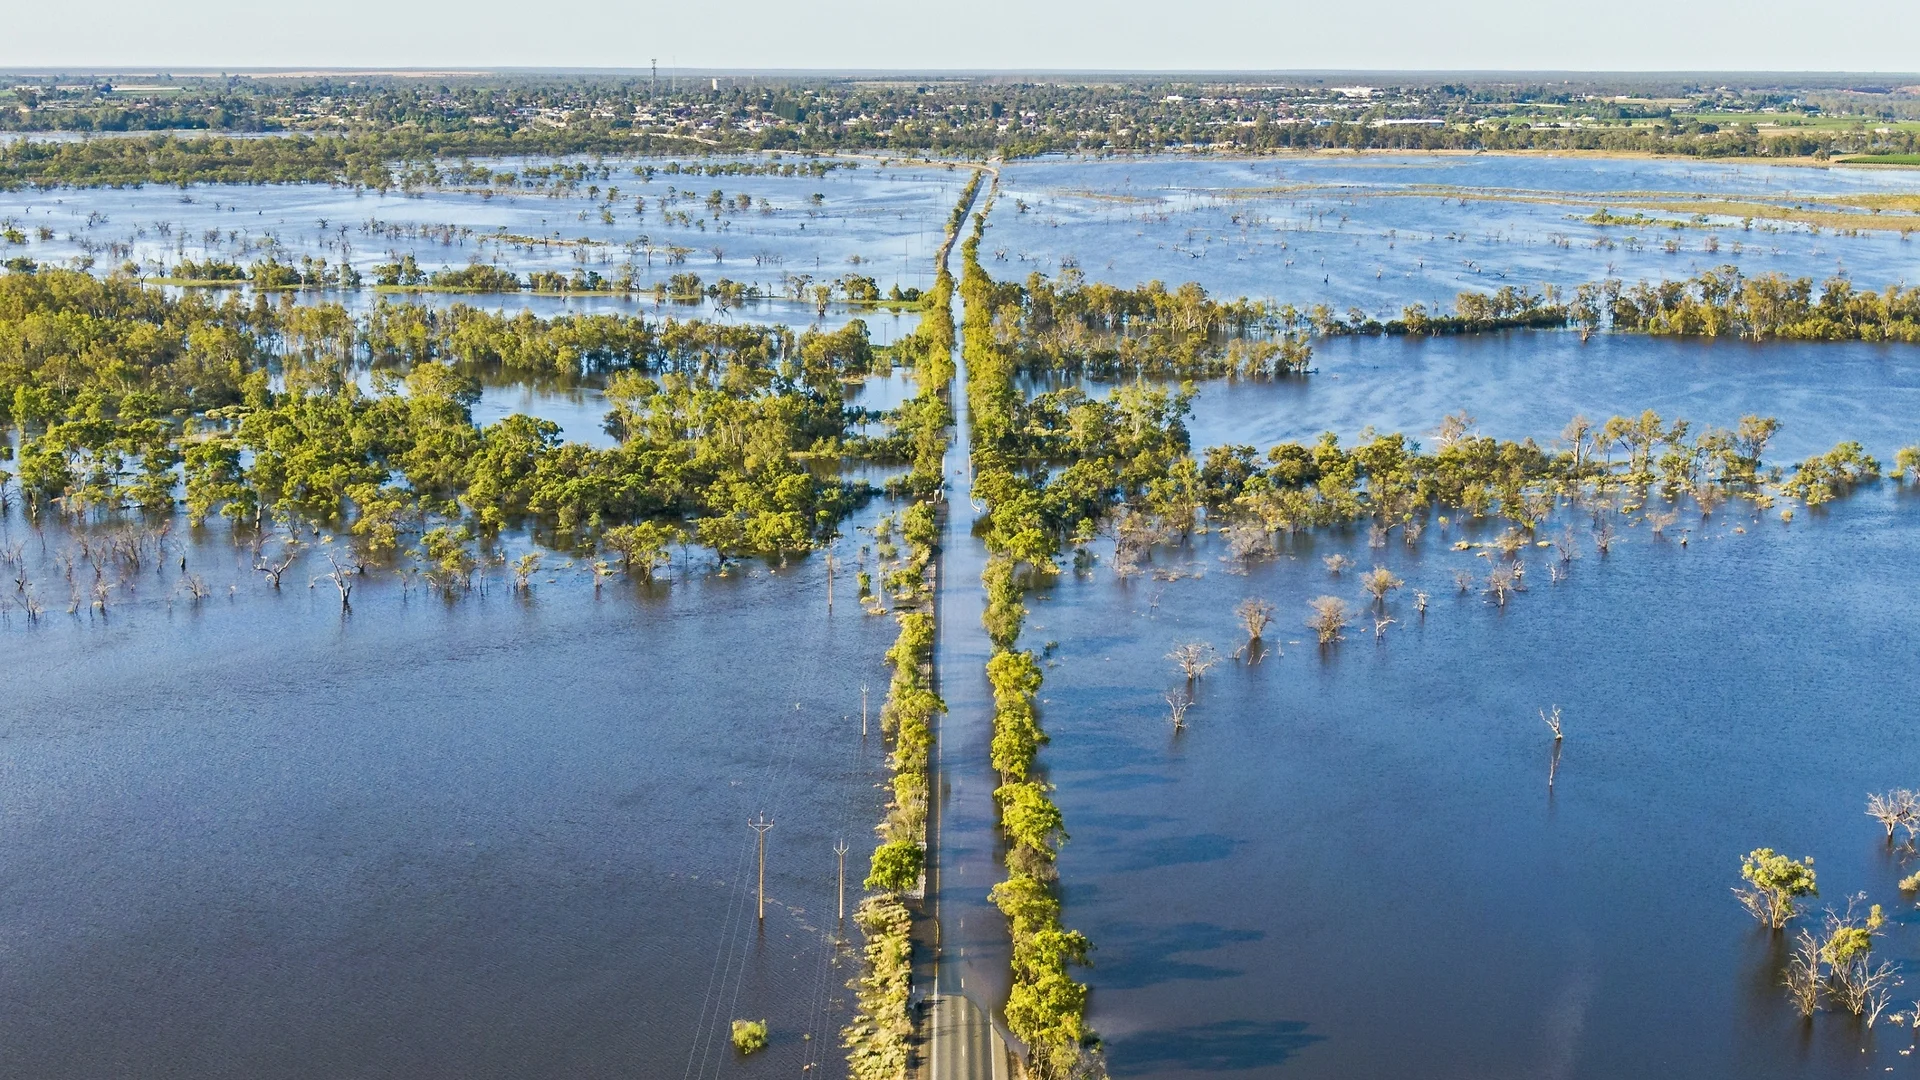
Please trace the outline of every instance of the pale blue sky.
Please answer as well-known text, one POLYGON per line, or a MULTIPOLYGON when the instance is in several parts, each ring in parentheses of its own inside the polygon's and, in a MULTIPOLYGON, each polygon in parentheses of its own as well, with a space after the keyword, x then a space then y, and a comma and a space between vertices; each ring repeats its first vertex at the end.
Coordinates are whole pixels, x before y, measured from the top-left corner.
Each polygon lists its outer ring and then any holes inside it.
POLYGON ((1497 0, 1043 0, 936 4, 921 0, 680 0, 669 3, 528 3, 522 0, 334 0, 294 4, 204 0, 0 0, 0 67, 643 67, 656 56, 664 68, 1247 70, 1253 69, 1920 70, 1920 4, 1913 0, 1626 0, 1580 5, 1497 0))

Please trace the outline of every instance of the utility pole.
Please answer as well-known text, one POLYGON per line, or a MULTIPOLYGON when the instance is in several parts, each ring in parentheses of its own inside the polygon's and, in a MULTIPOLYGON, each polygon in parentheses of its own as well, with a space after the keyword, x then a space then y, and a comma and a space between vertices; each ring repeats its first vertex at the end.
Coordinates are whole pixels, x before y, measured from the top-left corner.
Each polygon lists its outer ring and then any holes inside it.
POLYGON ((862 733, 863 739, 867 737, 868 733, 868 687, 864 683, 861 688, 862 702, 862 733))
POLYGON ((758 919, 763 924, 764 918, 765 836, 767 831, 775 824, 762 813, 756 819, 748 821, 748 826, 757 833, 759 870, 758 887, 758 919))
POLYGON ((849 849, 847 843, 842 839, 837 841, 834 850, 838 858, 838 885, 839 907, 839 920, 844 923, 845 917, 845 857, 849 849))

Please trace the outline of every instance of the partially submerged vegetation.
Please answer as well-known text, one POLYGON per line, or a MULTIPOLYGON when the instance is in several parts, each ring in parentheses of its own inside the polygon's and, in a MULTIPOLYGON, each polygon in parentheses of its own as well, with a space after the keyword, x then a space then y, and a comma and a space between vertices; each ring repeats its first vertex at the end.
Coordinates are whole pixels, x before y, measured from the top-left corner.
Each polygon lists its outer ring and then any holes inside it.
MULTIPOLYGON (((831 304, 860 309, 906 310, 919 307, 921 292, 896 286, 883 294, 874 278, 852 273, 816 283, 809 276, 789 275, 778 291, 721 277, 710 281, 688 271, 650 280, 644 267, 631 259, 606 273, 580 267, 571 271, 531 270, 523 275, 500 265, 475 261, 463 267, 428 270, 409 252, 395 262, 372 266, 372 288, 379 293, 454 294, 616 295, 629 299, 649 297, 656 302, 695 304, 708 299, 725 308, 773 298, 801 300, 822 311, 831 304)), ((298 264, 267 258, 243 264, 215 259, 183 260, 141 279, 151 284, 201 288, 249 288, 257 292, 353 292, 370 284, 353 265, 304 256, 298 264)), ((126 263, 119 272, 140 279, 140 268, 126 263)), ((13 270, 32 273, 40 266, 25 260, 13 270)), ((662 254, 671 264, 679 261, 669 248, 662 254)), ((652 248, 641 249, 651 262, 652 248)))
MULTIPOLYGON (((939 542, 953 362, 952 285, 943 250, 920 326, 897 347, 896 353, 913 367, 920 392, 900 412, 897 453, 913 464, 910 474, 895 487, 914 501, 900 516, 900 534, 908 549, 905 567, 888 576, 894 587, 900 632, 887 657, 893 673, 881 714, 882 732, 891 739, 891 796, 865 883, 868 893, 854 916, 865 937, 863 974, 855 982, 856 1014, 842 1034, 854 1080, 904 1080, 909 1071, 914 1020, 909 1011, 912 915, 906 899, 922 894, 927 861, 933 724, 946 707, 932 687, 934 556, 939 542)), ((980 186, 978 173, 963 192, 949 229, 948 244, 980 186)))
MULTIPOLYGON (((987 508, 978 530, 989 552, 985 624, 995 652, 987 668, 995 703, 992 763, 1002 780, 996 799, 1009 848, 1006 879, 993 891, 1014 935, 1013 985, 1005 1011, 1010 1029, 1028 1045, 1030 1068, 1038 1075, 1068 1075, 1088 1059, 1087 990, 1069 972, 1089 959, 1090 942, 1063 924, 1054 864, 1066 823, 1036 765, 1048 738, 1036 708, 1044 672, 1033 653, 1016 648, 1026 612, 1022 595, 1035 580, 1058 572, 1062 546, 1075 547, 1075 567, 1091 566, 1094 537, 1114 536, 1113 570, 1123 576, 1145 573, 1160 545, 1178 546, 1203 529, 1223 532, 1236 562, 1273 556, 1285 537, 1306 529, 1364 523, 1376 549, 1399 535, 1409 544, 1450 515, 1505 518, 1511 526, 1484 551, 1490 560, 1484 583, 1469 575, 1463 585, 1502 606, 1525 588, 1520 551, 1542 545, 1559 549, 1551 574, 1558 581, 1575 541, 1541 536, 1555 510, 1580 500, 1593 510, 1596 547, 1606 552, 1616 523, 1638 509, 1656 535, 1678 524, 1682 500, 1706 516, 1736 497, 1760 509, 1790 497, 1816 506, 1879 474, 1879 464, 1850 442, 1786 472, 1762 460, 1779 423, 1751 415, 1733 429, 1704 429, 1654 414, 1569 423, 1559 450, 1478 435, 1466 415, 1448 417, 1431 452, 1402 435, 1368 435, 1350 450, 1330 433, 1311 446, 1289 442, 1260 455, 1250 446, 1214 447, 1192 458, 1183 421, 1189 393, 1123 382, 1102 401, 1072 389, 1025 397, 1013 380, 1022 367, 1132 374, 1203 371, 1230 320, 1197 291, 1086 289, 1071 275, 1063 288, 1034 276, 1025 287, 993 283, 977 260, 983 217, 963 250, 964 342, 974 436, 974 494, 987 508)), ((1464 296, 1453 315, 1435 325, 1418 309, 1393 327, 1312 312, 1302 320, 1324 333, 1402 333, 1563 324, 1586 302, 1603 315, 1640 294, 1595 288, 1568 302, 1518 291, 1464 296)), ((1338 644, 1358 613, 1343 597, 1324 596, 1310 603, 1307 624, 1324 646, 1338 644)), ((1406 583, 1385 567, 1360 575, 1376 639, 1394 622, 1388 599, 1406 583)), ((1206 664, 1204 645, 1174 652, 1191 683, 1206 664)), ((1191 693, 1168 695, 1176 731, 1184 727, 1191 693)), ((1271 617, 1271 608, 1255 604, 1250 641, 1271 617)), ((1759 322, 1763 334, 1782 335, 1793 322, 1759 322)), ((1275 313, 1247 310, 1247 327, 1275 313)), ((1415 590, 1415 607, 1424 612, 1428 594, 1415 590)))
MULTIPOLYGON (((824 477, 814 463, 850 458, 910 466, 888 486, 911 504, 881 529, 898 528, 908 553, 878 585, 862 570, 861 596, 899 621, 880 727, 891 745, 889 799, 855 918, 866 937, 856 1016, 843 1033, 855 1078, 899 1080, 911 1066, 911 904, 927 871, 933 725, 944 707, 931 682, 932 582, 951 406, 954 280, 941 265, 917 330, 889 349, 875 349, 859 321, 835 332, 603 315, 503 316, 457 304, 441 311, 383 301, 364 317, 334 305, 272 305, 262 292, 360 287, 349 266, 183 263, 178 280, 252 285, 249 297, 168 296, 128 278, 43 269, 0 276, 0 421, 19 428, 18 485, 32 513, 86 520, 167 512, 181 501, 196 528, 221 517, 258 539, 285 531, 284 551, 255 566, 278 587, 301 526, 340 536, 347 563, 330 558, 343 606, 366 568, 414 558, 449 595, 464 590, 513 525, 641 580, 650 579, 675 545, 705 544, 721 559, 787 555, 830 543, 865 486, 824 477), (561 442, 553 424, 518 415, 483 427, 473 421, 477 371, 606 379, 612 450, 561 442), (900 366, 913 368, 920 389, 872 436, 842 400, 843 383, 900 366)), ((1089 285, 1078 272, 996 284, 978 264, 984 211, 962 250, 976 495, 983 501, 994 769, 1008 875, 991 894, 1011 928, 1014 984, 1004 1012, 1037 1077, 1065 1077, 1098 1067, 1080 967, 1092 944, 1065 923, 1056 867, 1066 823, 1041 766, 1043 662, 1021 644, 1026 591, 1072 562, 1090 568, 1096 537, 1111 536, 1117 575, 1150 573, 1156 549, 1216 530, 1238 564, 1275 556, 1302 530, 1364 524, 1372 548, 1415 541, 1456 514, 1508 526, 1481 548, 1488 574, 1459 585, 1503 606, 1524 589, 1524 549, 1572 544, 1545 531, 1557 511, 1590 511, 1598 550, 1636 511, 1652 533, 1684 540, 1683 509, 1710 518, 1732 499, 1762 510, 1788 498, 1817 507, 1881 476, 1881 463, 1852 441, 1786 469, 1762 460, 1779 424, 1757 415, 1720 430, 1654 414, 1571 421, 1557 446, 1479 436, 1467 416, 1448 417, 1430 451, 1403 434, 1188 452, 1189 387, 1119 386, 1102 399, 1075 388, 1025 397, 1015 375, 1043 371, 1102 376, 1278 378, 1310 367, 1312 334, 1448 334, 1540 327, 1758 339, 1920 341, 1920 301, 1897 285, 1879 294, 1722 268, 1683 282, 1463 294, 1448 314, 1410 306, 1398 320, 1212 299, 1199 287, 1089 285)), ((1871 1021, 1885 1005, 1868 951, 1883 917, 1833 914, 1819 938, 1804 932, 1787 983, 1804 1012, 1828 1000, 1871 1021)), ((607 292, 635 285, 594 275, 520 277, 491 263, 429 273, 407 258, 375 273, 387 290, 607 292)), ((1305 626, 1332 648, 1364 613, 1382 637, 1401 578, 1379 566, 1354 575, 1368 602, 1325 595, 1308 603, 1305 626)), ((1777 930, 1813 890, 1812 871, 1763 849, 1750 856, 1743 902, 1777 930)), ((1218 657, 1198 642, 1175 649, 1190 692, 1168 697, 1176 731, 1184 728, 1193 684, 1218 657)), ((659 287, 671 300, 735 295, 689 274, 659 287)), ((1276 616, 1273 603, 1249 598, 1237 612, 1253 645, 1276 616)), ((742 1053, 766 1045, 765 1026, 734 1022, 742 1053)), ((949 226, 956 235, 984 175, 976 173, 949 226)), ((1920 477, 1920 446, 1898 454, 1895 470, 1920 477)), ((531 552, 514 565, 522 590, 541 563, 531 552)), ((849 300, 873 283, 850 274, 841 284, 849 300)))
MULTIPOLYGON (((1826 1008, 1853 1015, 1871 1029, 1892 1004, 1892 991, 1903 983, 1899 964, 1873 954, 1875 940, 1883 936, 1890 921, 1880 904, 1868 904, 1865 892, 1847 896, 1843 907, 1827 907, 1817 930, 1803 927, 1792 938, 1779 979, 1794 1009, 1806 1020, 1826 1008)), ((1736 899, 1771 935, 1782 935, 1804 913, 1801 906, 1808 898, 1820 896, 1813 857, 1795 859, 1768 848, 1757 848, 1743 858, 1739 873, 1745 885, 1732 889, 1736 899)), ((1868 795, 1867 814, 1885 826, 1888 848, 1895 847, 1894 830, 1905 829, 1904 852, 1911 854, 1916 831, 1920 831, 1920 804, 1911 790, 1897 789, 1868 795)), ((1887 1019, 1920 1027, 1920 1010, 1912 1014, 1892 1013, 1887 1019)), ((1898 883, 1903 892, 1920 886, 1919 873, 1898 883)))
POLYGON ((1773 273, 1750 277, 1728 264, 1685 279, 1631 284, 1613 278, 1581 285, 1570 293, 1551 287, 1540 293, 1507 285, 1491 293, 1460 293, 1450 313, 1433 313, 1422 304, 1409 305, 1399 319, 1379 321, 1355 310, 1343 318, 1324 308, 1312 309, 1301 321, 1324 335, 1367 334, 1429 336, 1517 329, 1579 328, 1584 335, 1602 331, 1669 336, 1740 338, 1750 340, 1920 342, 1920 292, 1894 283, 1881 292, 1857 289, 1846 277, 1832 277, 1817 287, 1812 280, 1773 273))
MULTIPOLYGON (((890 799, 864 884, 869 893, 856 910, 855 919, 866 937, 864 973, 852 984, 856 994, 856 1014, 843 1033, 851 1075, 858 1080, 899 1080, 907 1074, 914 1023, 908 1007, 911 984, 911 913, 906 901, 922 894, 928 846, 927 836, 934 720, 946 708, 930 684, 935 621, 931 608, 931 580, 897 614, 901 631, 887 658, 894 672, 881 715, 881 727, 892 743, 890 799)), ((904 516, 902 531, 915 579, 930 568, 938 534, 936 506, 931 500, 917 502, 904 516)))
POLYGON ((291 307, 165 294, 128 280, 51 271, 0 276, 0 420, 20 429, 17 480, 30 512, 82 518, 170 511, 181 494, 193 525, 222 517, 257 533, 300 522, 349 540, 355 571, 392 562, 412 539, 438 538, 447 559, 470 558, 505 527, 525 522, 551 544, 581 551, 617 546, 623 566, 651 567, 669 544, 699 542, 721 559, 800 552, 825 542, 864 494, 863 485, 816 475, 806 462, 860 452, 855 426, 865 415, 844 405, 841 382, 884 367, 858 322, 833 333, 601 316, 505 317, 459 308, 438 312, 388 305, 359 320, 337 307, 291 307), (471 417, 481 389, 474 370, 551 374, 606 373, 613 449, 562 442, 550 421, 515 415, 481 428, 471 417), (371 390, 359 380, 371 364, 371 390))
POLYGON ((1070 967, 1087 964, 1091 945, 1084 935, 1065 928, 1057 887, 1056 853, 1067 837, 1062 815, 1035 769, 1039 749, 1047 741, 1035 705, 1043 675, 1032 653, 1015 649, 1025 615, 1022 575, 1056 573, 1057 530, 1046 529, 1036 513, 1047 486, 1043 475, 1023 469, 1014 444, 1022 401, 1013 383, 1015 356, 994 332, 995 287, 978 263, 978 248, 987 217, 983 210, 962 250, 963 335, 973 436, 974 495, 987 505, 982 527, 989 558, 982 580, 988 594, 984 619, 994 652, 987 669, 995 700, 991 761, 1002 782, 994 794, 1007 844, 1007 878, 993 888, 992 899, 1008 919, 1012 941, 1012 987, 1004 1010, 1009 1029, 1026 1045, 1028 1071, 1042 1078, 1076 1076, 1087 1062, 1094 1038, 1085 1021, 1088 987, 1071 976, 1070 967))
POLYGON ((731 1041, 736 1050, 743 1055, 749 1055, 765 1048, 769 1045, 769 1030, 765 1020, 747 1020, 735 1019, 731 1025, 731 1041))
POLYGON ((1015 365, 1023 371, 1053 370, 1109 377, 1125 375, 1198 377, 1231 376, 1261 378, 1305 371, 1311 356, 1304 319, 1292 310, 1244 299, 1224 303, 1212 299, 1200 285, 1190 282, 1173 291, 1156 281, 1132 290, 1086 281, 1077 267, 1068 266, 1055 281, 1035 272, 1024 284, 996 283, 981 295, 1001 333, 1016 340, 1015 365))
POLYGON ((1891 285, 1881 292, 1856 289, 1847 278, 1830 278, 1816 290, 1810 278, 1789 279, 1777 273, 1751 278, 1727 265, 1686 280, 1621 288, 1617 282, 1604 283, 1599 290, 1615 329, 1677 336, 1738 337, 1756 340, 1838 341, 1854 340, 1920 343, 1920 291, 1891 285))

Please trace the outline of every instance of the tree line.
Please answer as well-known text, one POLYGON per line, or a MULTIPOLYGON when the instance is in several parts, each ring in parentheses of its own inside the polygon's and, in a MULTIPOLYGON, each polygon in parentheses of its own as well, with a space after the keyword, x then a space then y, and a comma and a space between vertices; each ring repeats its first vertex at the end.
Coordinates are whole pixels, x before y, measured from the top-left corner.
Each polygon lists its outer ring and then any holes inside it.
MULTIPOLYGON (((31 131, 136 132, 200 131, 210 143, 231 132, 274 133, 278 139, 319 137, 390 143, 389 159, 544 153, 636 152, 637 147, 696 152, 886 150, 983 158, 1066 152, 1265 152, 1315 150, 1586 150, 1719 157, 1789 157, 1911 153, 1920 148, 1910 127, 1887 121, 1915 113, 1910 96, 1874 101, 1782 87, 1667 86, 1655 95, 1687 98, 1692 108, 1620 102, 1623 84, 1546 85, 1418 83, 1353 96, 1317 77, 1281 85, 1146 78, 1083 82, 944 79, 881 85, 862 80, 741 77, 686 86, 629 77, 483 77, 416 80, 320 77, 307 81, 173 79, 169 92, 145 95, 111 88, 20 84, 0 111, 0 127, 31 131), (1851 126, 1808 125, 1835 110, 1850 116, 1851 126), (1705 119, 1688 111, 1743 113, 1745 118, 1705 119)), ((246 170, 257 178, 279 173, 267 153, 231 147, 259 164, 246 170)))
MULTIPOLYGON (((1015 650, 1026 612, 1022 597, 1030 575, 1053 571, 1058 534, 1037 520, 1051 492, 1043 470, 1026 469, 1014 448, 1022 395, 1015 383, 1016 355, 994 324, 996 288, 978 262, 978 251, 993 197, 991 193, 962 249, 960 292, 964 306, 962 333, 972 431, 973 495, 987 507, 977 527, 990 555, 982 577, 988 600, 983 618, 994 651, 986 667, 995 702, 990 761, 1002 780, 993 795, 1008 845, 1005 879, 994 886, 990 897, 1007 918, 1012 945, 1012 983, 1004 1011, 1008 1027, 1026 1046, 1028 1071, 1042 1078, 1073 1076, 1087 1064, 1094 1038, 1086 1022, 1088 987, 1071 975, 1071 968, 1088 963, 1092 945, 1085 936, 1064 926, 1058 888, 1057 851, 1067 838, 1063 816, 1034 767, 1047 737, 1035 705, 1043 674, 1031 651, 1015 650)), ((1075 495, 1093 498, 1095 491, 1082 487, 1075 495)))
MULTIPOLYGON (((933 719, 946 708, 930 685, 935 628, 930 577, 944 513, 944 457, 951 420, 950 393, 954 336, 950 304, 953 288, 943 249, 919 326, 895 348, 898 360, 913 367, 919 392, 899 410, 892 450, 897 459, 911 462, 911 471, 893 487, 913 502, 900 516, 901 536, 907 546, 906 565, 888 575, 896 600, 900 632, 887 657, 893 673, 881 716, 883 733, 892 740, 890 797, 864 885, 870 892, 855 914, 865 939, 863 973, 853 984, 857 1010, 841 1034, 854 1080, 906 1080, 915 1025, 909 1007, 911 975, 911 913, 905 902, 925 874, 933 719)), ((979 187, 978 172, 962 192, 955 220, 949 222, 948 243, 979 187)), ((863 574, 860 585, 863 601, 871 594, 871 584, 863 574)))

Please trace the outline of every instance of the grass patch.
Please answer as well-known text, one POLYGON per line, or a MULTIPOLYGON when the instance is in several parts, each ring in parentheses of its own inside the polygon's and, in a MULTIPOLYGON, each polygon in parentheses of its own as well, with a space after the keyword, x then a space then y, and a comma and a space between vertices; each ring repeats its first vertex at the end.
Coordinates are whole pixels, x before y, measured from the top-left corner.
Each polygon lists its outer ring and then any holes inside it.
POLYGON ((1920 154, 1874 154, 1851 156, 1839 159, 1840 164, 1863 164, 1920 166, 1920 154))

